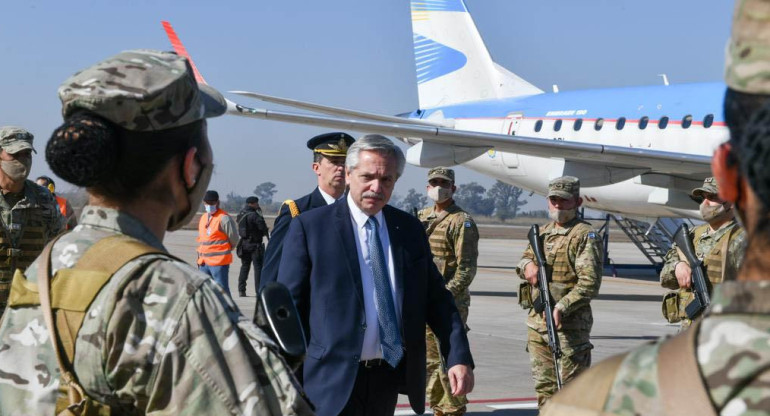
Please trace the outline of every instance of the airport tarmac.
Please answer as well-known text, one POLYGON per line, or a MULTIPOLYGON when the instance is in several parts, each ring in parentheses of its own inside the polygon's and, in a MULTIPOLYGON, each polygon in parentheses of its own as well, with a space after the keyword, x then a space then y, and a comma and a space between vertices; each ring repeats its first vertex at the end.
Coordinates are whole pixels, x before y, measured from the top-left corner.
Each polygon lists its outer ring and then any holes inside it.
MULTIPOLYGON (((470 397, 469 415, 487 413, 502 416, 520 416, 537 414, 528 354, 525 350, 526 330, 526 312, 517 305, 517 295, 519 280, 513 269, 526 246, 526 241, 519 239, 481 239, 480 244, 479 268, 471 289, 472 299, 468 324, 471 330, 468 334, 476 366, 475 370, 476 386, 470 397)), ((661 299, 666 290, 660 287, 653 272, 617 269, 617 277, 604 276, 598 299, 593 300, 594 324, 591 338, 594 346, 592 359, 594 363, 659 337, 677 333, 678 326, 668 324, 661 315, 661 299)), ((193 263, 195 259, 196 231, 183 230, 167 234, 164 243, 171 253, 193 263)), ((241 311, 247 316, 253 316, 255 293, 252 273, 247 290, 248 297, 237 297, 237 281, 241 261, 236 258, 230 269, 230 288, 241 311)), ((626 242, 610 243, 610 256, 617 264, 648 264, 636 247, 626 242)), ((412 415, 406 395, 400 397, 396 415, 412 415)))

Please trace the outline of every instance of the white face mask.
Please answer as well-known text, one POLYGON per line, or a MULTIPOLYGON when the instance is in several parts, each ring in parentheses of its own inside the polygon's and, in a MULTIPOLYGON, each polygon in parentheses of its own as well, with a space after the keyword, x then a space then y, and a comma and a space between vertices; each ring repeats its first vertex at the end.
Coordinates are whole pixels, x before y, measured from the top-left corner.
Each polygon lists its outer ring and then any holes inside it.
POLYGON ((212 205, 204 204, 205 211, 210 214, 214 213, 216 210, 216 205, 212 205))
POLYGON ((549 218, 554 221, 560 224, 566 223, 574 219, 576 216, 577 208, 566 210, 549 210, 549 218))
POLYGON ((438 203, 442 203, 446 201, 452 197, 452 190, 449 188, 444 188, 439 186, 429 187, 427 194, 430 199, 438 203))

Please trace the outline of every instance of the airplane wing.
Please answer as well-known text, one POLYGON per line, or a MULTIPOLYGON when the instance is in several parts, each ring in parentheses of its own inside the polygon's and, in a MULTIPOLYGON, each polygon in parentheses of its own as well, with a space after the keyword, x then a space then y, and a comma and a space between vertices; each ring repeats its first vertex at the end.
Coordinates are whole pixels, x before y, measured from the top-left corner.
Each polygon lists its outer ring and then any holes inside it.
MULTIPOLYGON (((466 156, 466 161, 478 156, 491 149, 531 156, 559 159, 572 163, 585 164, 630 171, 635 174, 654 173, 687 179, 695 178, 699 181, 710 174, 710 157, 697 155, 567 141, 562 141, 453 129, 453 120, 418 120, 370 113, 321 105, 245 91, 231 91, 234 93, 261 100, 326 114, 331 116, 295 113, 248 107, 227 100, 228 113, 239 116, 318 126, 335 129, 375 133, 403 138, 410 144, 429 143, 447 146, 466 156)), ((163 20, 162 25, 175 51, 189 60, 198 83, 207 84, 169 22, 163 20)))
POLYGON ((230 102, 228 113, 239 116, 318 126, 335 129, 352 130, 412 139, 416 138, 426 142, 444 145, 478 149, 480 154, 489 149, 526 155, 592 164, 599 164, 609 167, 625 168, 683 177, 709 176, 711 158, 706 156, 633 148, 567 141, 560 141, 537 138, 461 130, 432 125, 419 125, 411 123, 411 120, 387 116, 398 120, 391 122, 361 119, 350 117, 334 117, 278 111, 249 107, 230 102))
POLYGON ((342 116, 346 116, 368 120, 404 124, 443 127, 453 127, 453 123, 445 122, 434 122, 426 120, 408 119, 398 117, 365 112, 328 106, 268 95, 258 93, 243 91, 229 91, 232 93, 269 102, 312 111, 319 113, 342 116))

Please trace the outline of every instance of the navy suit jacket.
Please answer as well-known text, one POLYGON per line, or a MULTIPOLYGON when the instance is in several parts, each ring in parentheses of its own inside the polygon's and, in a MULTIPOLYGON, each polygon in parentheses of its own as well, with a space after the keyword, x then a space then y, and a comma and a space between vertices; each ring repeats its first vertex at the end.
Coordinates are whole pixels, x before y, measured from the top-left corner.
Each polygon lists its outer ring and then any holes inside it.
MULTIPOLYGON (((316 407, 318 415, 337 415, 346 404, 355 383, 364 339, 365 317, 361 275, 354 232, 347 199, 343 198, 336 203, 306 212, 292 221, 285 239, 277 281, 289 287, 307 335, 308 348, 304 366, 304 389, 316 407)), ((405 349, 405 379, 400 382, 399 392, 408 394, 412 409, 419 414, 424 412, 426 374, 425 327, 427 323, 439 338, 442 352, 449 367, 458 364, 474 366, 465 330, 451 294, 445 287, 445 283, 433 262, 424 228, 416 218, 400 210, 385 205, 383 210, 391 244, 398 291, 403 295, 402 310, 402 338, 405 349)))
MULTIPOLYGON (((274 225, 265 253, 263 266, 260 277, 260 290, 268 283, 276 280, 282 252, 283 241, 292 219, 292 217, 287 204, 283 204, 279 210, 279 214, 275 220, 274 225)), ((314 191, 296 200, 295 201, 300 212, 300 214, 316 208, 328 205, 317 187, 314 191)))

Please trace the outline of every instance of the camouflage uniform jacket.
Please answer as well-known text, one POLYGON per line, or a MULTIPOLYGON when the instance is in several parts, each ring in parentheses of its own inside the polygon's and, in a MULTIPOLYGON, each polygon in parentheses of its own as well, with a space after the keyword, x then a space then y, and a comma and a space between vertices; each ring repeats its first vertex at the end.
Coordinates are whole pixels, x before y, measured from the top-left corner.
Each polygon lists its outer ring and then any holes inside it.
MULTIPOLYGON (((702 378, 707 392, 718 414, 765 415, 770 407, 770 385, 767 381, 770 374, 770 281, 727 281, 716 287, 711 308, 701 324, 695 348, 702 378)), ((631 415, 642 414, 646 415, 663 414, 658 378, 657 360, 660 347, 665 339, 634 349, 623 361, 615 375, 610 394, 604 405, 604 411, 613 414, 631 415)))
POLYGON ((425 225, 428 232, 430 246, 434 262, 445 280, 447 289, 452 293, 458 306, 468 307, 470 303, 470 296, 469 287, 475 276, 477 267, 479 233, 476 225, 471 216, 453 203, 442 212, 437 214, 434 207, 424 209, 418 213, 419 220, 425 225))
MULTIPOLYGON (((555 302, 555 307, 561 309, 563 314, 562 330, 590 331, 593 321, 589 301, 598 294, 601 282, 603 268, 601 239, 589 223, 576 219, 559 228, 554 221, 541 228, 541 232, 550 282, 550 292, 555 302)), ((542 333, 546 332, 545 320, 531 308, 527 322, 527 326, 542 333)), ((532 248, 528 245, 515 271, 523 279, 526 265, 531 262, 536 262, 532 248)))
POLYGON ((59 211, 57 203, 51 193, 30 180, 26 180, 23 191, 18 194, 0 194, 0 215, 2 222, 0 233, 0 318, 4 311, 12 277, 16 268, 26 268, 40 253, 48 241, 61 232, 64 226, 64 219, 59 211), (21 250, 21 254, 16 257, 8 257, 8 249, 16 249, 21 250))
MULTIPOLYGON (((697 257, 704 261, 705 271, 711 283, 720 283, 722 273, 724 269, 724 280, 734 280, 742 262, 745 242, 745 231, 739 227, 734 219, 724 224, 718 229, 712 232, 707 224, 691 229, 690 235, 697 257), (729 236, 730 240, 727 247, 726 265, 721 264, 721 253, 712 254, 713 250, 721 250, 723 237, 729 236)), ((676 290, 680 288, 675 274, 675 268, 678 263, 684 260, 680 258, 675 242, 666 254, 664 265, 660 273, 661 287, 676 290)))
MULTIPOLYGON (((79 381, 92 398, 120 409, 119 414, 188 415, 255 415, 308 414, 293 377, 274 345, 263 332, 242 315, 229 296, 212 279, 186 264, 155 253, 129 262, 114 275, 97 295, 87 312, 75 344, 74 368, 79 381)), ((59 371, 40 308, 36 307, 10 307, 0 325, 0 415, 53 414, 59 380, 59 371)), ((160 241, 142 224, 125 213, 101 207, 86 206, 79 226, 57 242, 52 252, 52 273, 61 268, 72 267, 87 249, 102 238, 123 233, 165 251, 160 241)), ((26 271, 29 282, 37 282, 37 259, 26 271)))

